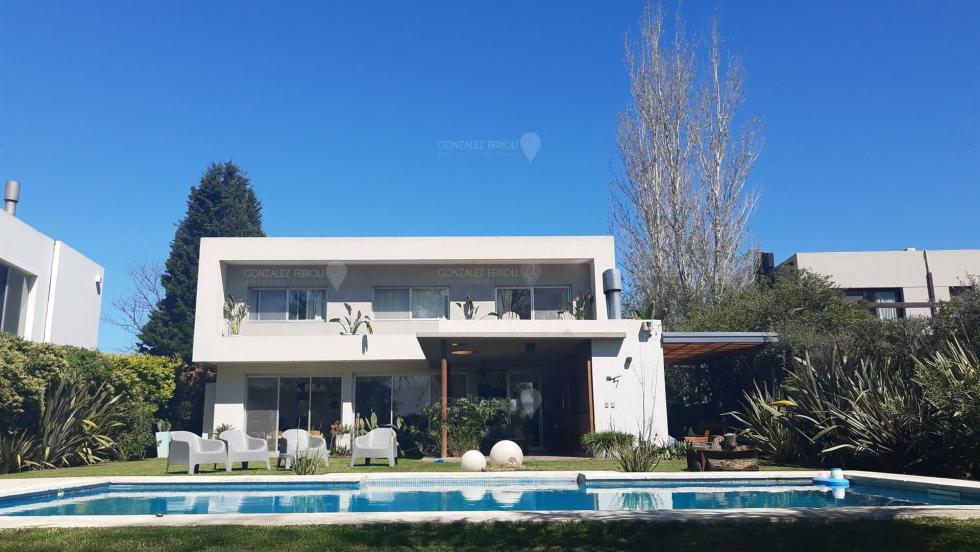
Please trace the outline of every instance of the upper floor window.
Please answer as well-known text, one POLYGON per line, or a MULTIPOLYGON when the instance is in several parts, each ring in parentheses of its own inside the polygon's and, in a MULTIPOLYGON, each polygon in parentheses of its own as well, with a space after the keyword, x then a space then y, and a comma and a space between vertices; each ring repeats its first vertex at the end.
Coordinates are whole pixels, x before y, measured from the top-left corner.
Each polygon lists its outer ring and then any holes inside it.
POLYGON ((524 320, 554 320, 560 318, 561 313, 570 311, 570 288, 563 286, 515 288, 498 288, 496 295, 496 313, 503 318, 510 318, 517 317, 524 320))
POLYGON ((375 319, 447 319, 449 315, 448 289, 444 288, 414 287, 410 288, 375 288, 372 307, 375 319))
MULTIPOLYGON (((904 301, 901 288, 853 288, 843 290, 846 296, 854 300, 864 302, 865 304, 874 303, 900 303, 904 301)), ((877 308, 869 306, 869 310, 881 320, 887 320, 899 318, 904 318, 905 314, 904 308, 889 307, 877 308)))
POLYGON ((249 320, 268 321, 324 321, 326 317, 326 289, 252 289, 249 294, 249 320))

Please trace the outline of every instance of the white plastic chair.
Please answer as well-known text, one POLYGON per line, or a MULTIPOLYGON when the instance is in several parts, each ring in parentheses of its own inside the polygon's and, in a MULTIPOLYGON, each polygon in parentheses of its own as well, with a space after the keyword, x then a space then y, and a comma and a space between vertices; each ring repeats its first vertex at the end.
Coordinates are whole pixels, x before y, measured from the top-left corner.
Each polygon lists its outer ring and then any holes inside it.
POLYGON ((329 466, 329 449, 324 438, 310 435, 308 431, 301 429, 290 429, 283 432, 283 438, 286 442, 286 468, 290 468, 290 461, 299 455, 312 454, 317 454, 323 459, 325 466, 329 466))
POLYGON ((242 462, 244 468, 244 464, 250 461, 265 462, 267 469, 271 471, 271 465, 267 442, 263 439, 248 436, 239 430, 225 430, 219 436, 220 440, 224 441, 227 445, 227 449, 228 461, 226 465, 227 471, 232 471, 232 467, 235 462, 242 462))
POLYGON ((351 453, 351 466, 354 466, 356 459, 361 458, 365 459, 366 464, 370 463, 371 458, 387 458, 390 466, 394 466, 397 453, 397 443, 396 432, 390 428, 377 428, 364 435, 354 438, 352 442, 351 453))
POLYGON ((191 432, 183 431, 173 431, 172 435, 165 473, 169 473, 169 466, 174 465, 187 465, 188 475, 192 475, 197 467, 203 464, 222 464, 230 471, 230 467, 225 442, 218 440, 204 439, 191 432))

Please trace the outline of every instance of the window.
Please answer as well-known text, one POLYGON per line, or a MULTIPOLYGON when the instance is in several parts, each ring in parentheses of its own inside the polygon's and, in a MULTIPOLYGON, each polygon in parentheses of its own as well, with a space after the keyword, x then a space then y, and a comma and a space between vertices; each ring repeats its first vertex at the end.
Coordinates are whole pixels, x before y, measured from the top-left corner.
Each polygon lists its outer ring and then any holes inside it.
POLYGON ((325 289, 255 289, 250 291, 249 298, 249 319, 263 321, 326 321, 326 306, 327 302, 325 289))
MULTIPOLYGON (((398 375, 378 376, 355 376, 354 416, 368 420, 373 414, 377 416, 378 425, 385 425, 400 417, 413 424, 419 423, 425 407, 440 398, 441 383, 438 375, 398 375)), ((448 383, 448 396, 453 398, 466 395, 466 374, 451 374, 448 383)))
POLYGON ((245 429, 248 435, 265 439, 270 450, 276 450, 279 436, 287 429, 302 429, 329 439, 330 425, 341 420, 341 377, 266 377, 249 377, 247 381, 246 402, 246 422, 245 429))
POLYGON ((448 289, 444 288, 375 288, 372 306, 375 319, 447 319, 449 310, 448 289))
POLYGON ((507 313, 512 313, 523 320, 551 320, 558 319, 561 312, 569 312, 570 292, 569 287, 537 287, 533 288, 497 288, 496 304, 497 314, 503 316, 507 313))
POLYGON ((883 289, 865 288, 863 289, 853 288, 844 290, 845 296, 853 300, 864 303, 867 308, 881 320, 887 320, 899 318, 904 318, 906 311, 902 308, 891 307, 877 308, 869 306, 870 303, 898 303, 903 302, 902 290, 898 288, 887 288, 883 289))
POLYGON ((27 274, 13 267, 0 264, 0 331, 23 337, 26 331, 27 303, 31 286, 33 282, 33 278, 27 274))

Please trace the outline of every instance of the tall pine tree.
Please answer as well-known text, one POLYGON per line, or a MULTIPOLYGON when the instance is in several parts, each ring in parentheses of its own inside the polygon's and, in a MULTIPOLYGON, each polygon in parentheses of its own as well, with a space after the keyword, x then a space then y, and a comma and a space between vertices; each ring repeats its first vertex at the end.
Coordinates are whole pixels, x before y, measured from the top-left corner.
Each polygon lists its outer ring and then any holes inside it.
POLYGON ((212 163, 201 178, 199 185, 191 188, 187 204, 187 214, 177 227, 161 281, 166 294, 150 315, 139 336, 139 349, 146 353, 169 356, 174 355, 184 359, 186 367, 178 377, 178 387, 171 405, 170 417, 175 426, 195 429, 203 412, 203 384, 209 379, 208 368, 190 365, 193 337, 200 241, 204 237, 262 237, 261 206, 244 171, 232 161, 221 163, 212 163))

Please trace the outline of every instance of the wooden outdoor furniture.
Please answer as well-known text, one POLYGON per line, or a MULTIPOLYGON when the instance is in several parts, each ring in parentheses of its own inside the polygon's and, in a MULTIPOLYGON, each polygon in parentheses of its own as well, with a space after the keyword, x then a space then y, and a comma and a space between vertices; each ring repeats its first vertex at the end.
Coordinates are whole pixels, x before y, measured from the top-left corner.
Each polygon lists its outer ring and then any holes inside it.
POLYGON ((697 443, 706 443, 710 442, 710 431, 706 430, 703 436, 688 436, 684 437, 684 442, 697 443))

